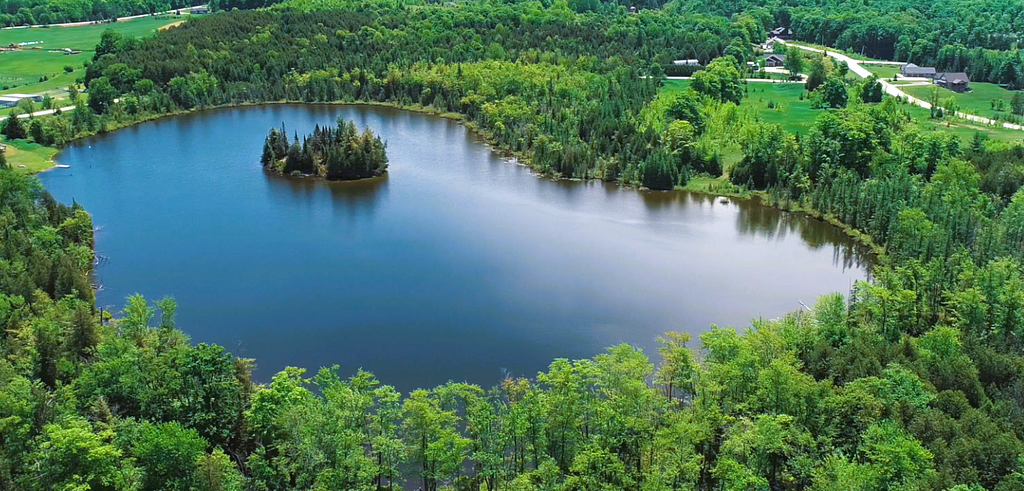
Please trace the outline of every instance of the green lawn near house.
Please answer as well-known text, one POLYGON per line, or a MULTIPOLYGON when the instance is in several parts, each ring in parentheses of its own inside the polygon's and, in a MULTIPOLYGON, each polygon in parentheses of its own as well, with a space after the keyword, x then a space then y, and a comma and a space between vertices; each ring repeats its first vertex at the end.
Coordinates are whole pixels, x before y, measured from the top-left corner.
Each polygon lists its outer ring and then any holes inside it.
MULTIPOLYGON (((812 108, 810 99, 802 84, 759 82, 747 82, 745 97, 740 106, 740 120, 751 122, 761 122, 780 125, 786 132, 804 136, 826 110, 812 108)), ((904 105, 920 131, 924 133, 942 132, 956 135, 966 146, 978 132, 990 139, 1001 141, 1019 141, 1024 139, 1024 132, 951 118, 940 120, 931 120, 929 110, 913 105, 904 105)), ((666 80, 657 99, 650 107, 645 117, 655 120, 661 118, 676 93, 686 88, 691 83, 687 80, 666 80)), ((731 137, 716 136, 716 150, 722 157, 726 169, 742 158, 736 139, 731 137)))
MULTIPOLYGON (((951 96, 955 97, 961 112, 993 119, 1000 111, 993 110, 993 101, 1003 100, 1003 113, 1010 113, 1010 102, 1015 92, 1006 89, 996 84, 971 82, 970 87, 972 91, 960 94, 944 89, 940 89, 941 98, 945 99, 951 96)), ((931 86, 915 86, 904 87, 901 89, 913 96, 928 101, 931 86)))
POLYGON ((900 72, 900 65, 883 64, 875 65, 864 63, 860 65, 880 79, 891 81, 895 75, 900 72))
POLYGON ((9 166, 17 172, 26 173, 35 173, 49 168, 53 166, 52 161, 53 157, 58 153, 59 149, 52 147, 47 147, 34 143, 30 143, 26 140, 0 140, 0 144, 6 145, 5 157, 9 166))
POLYGON ((965 144, 971 141, 976 133, 980 133, 990 139, 1010 142, 1024 140, 1024 131, 1009 129, 1001 126, 990 126, 971 121, 954 118, 945 118, 938 120, 930 119, 930 110, 914 105, 905 106, 914 119, 920 131, 924 133, 940 132, 954 134, 965 144))

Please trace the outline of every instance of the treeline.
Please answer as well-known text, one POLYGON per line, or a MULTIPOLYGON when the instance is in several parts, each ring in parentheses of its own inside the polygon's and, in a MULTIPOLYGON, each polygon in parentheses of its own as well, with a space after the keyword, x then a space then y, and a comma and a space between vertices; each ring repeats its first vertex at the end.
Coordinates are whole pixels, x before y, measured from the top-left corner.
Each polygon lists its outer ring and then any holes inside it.
POLYGON ((44 190, 39 181, 15 177, 6 165, 0 165, 0 248, 0 289, 7 295, 0 303, 10 306, 13 296, 30 301, 37 292, 50 296, 70 296, 89 303, 94 298, 91 277, 93 262, 93 233, 91 217, 78 205, 68 206, 57 202, 44 190))
POLYGON ((290 143, 283 122, 280 130, 271 128, 265 140, 261 156, 261 164, 266 169, 283 174, 296 175, 313 175, 330 180, 353 180, 381 176, 387 171, 386 144, 367 127, 361 136, 353 121, 346 122, 339 118, 336 128, 316 127, 311 135, 303 137, 300 143, 298 136, 290 143))
MULTIPOLYGON (((289 8, 267 11, 235 11, 192 21, 148 39, 132 40, 107 32, 87 73, 90 105, 99 116, 91 128, 103 129, 151 114, 196 107, 254 101, 361 101, 420 106, 439 112, 459 113, 502 147, 525 156, 538 169, 562 176, 603 179, 667 189, 702 171, 666 151, 658 133, 638 129, 636 117, 658 90, 660 66, 684 56, 708 61, 728 52, 741 61, 750 58, 750 43, 762 36, 762 26, 752 16, 734 19, 653 11, 630 15, 623 8, 612 15, 574 12, 559 4, 547 8, 535 3, 467 3, 456 7, 383 3, 369 8, 303 12, 289 8)), ((73 135, 89 129, 73 125, 73 135)))
POLYGON ((120 17, 147 14, 186 7, 196 3, 184 0, 0 0, 0 26, 10 26, 65 23, 85 21, 114 20, 120 17))
POLYGON ((1024 18, 1024 1, 1014 0, 949 2, 935 1, 882 0, 869 2, 781 1, 746 0, 742 1, 700 0, 693 2, 682 2, 674 6, 682 11, 725 15, 761 11, 770 16, 772 26, 790 27, 798 40, 841 49, 881 59, 912 62, 922 66, 935 66, 941 71, 966 71, 973 81, 1008 84, 1017 89, 1024 88, 1024 64, 1017 46, 1021 40, 1022 25, 1020 19, 1024 18), (951 59, 954 53, 960 56, 958 60, 951 59))
MULTIPOLYGON (((971 321, 987 327, 987 315, 1004 316, 1013 310, 970 308, 990 295, 1004 303, 1020 293, 1019 270, 1003 260, 985 268, 960 271, 978 286, 939 300, 937 324, 920 323, 907 276, 882 276, 876 284, 860 283, 847 299, 838 294, 822 297, 812 310, 753 325, 747 333, 713 327, 702 335, 700 349, 690 347, 688 334, 666 334, 655 365, 642 351, 622 344, 588 360, 555 360, 547 370, 530 377, 509 377, 489 389, 453 382, 403 395, 363 371, 344 379, 335 369, 322 369, 310 379, 298 368, 284 369, 267 386, 252 382, 253 361, 235 357, 216 346, 194 345, 174 326, 176 304, 168 298, 151 305, 140 296, 131 296, 118 319, 100 319, 91 300, 57 291, 24 297, 4 287, 0 307, 0 422, 0 484, 5 489, 81 489, 142 491, 400 489, 407 485, 429 490, 535 490, 806 489, 810 490, 983 489, 1012 490, 1024 485, 1021 463, 1023 414, 1015 409, 1024 367, 1000 330, 981 338, 971 321)), ((0 170, 0 205, 20 220, 44 213, 45 199, 35 179, 0 170)), ((38 234, 54 226, 40 223, 31 229, 38 234)), ((3 249, 5 263, 15 256, 3 249)))

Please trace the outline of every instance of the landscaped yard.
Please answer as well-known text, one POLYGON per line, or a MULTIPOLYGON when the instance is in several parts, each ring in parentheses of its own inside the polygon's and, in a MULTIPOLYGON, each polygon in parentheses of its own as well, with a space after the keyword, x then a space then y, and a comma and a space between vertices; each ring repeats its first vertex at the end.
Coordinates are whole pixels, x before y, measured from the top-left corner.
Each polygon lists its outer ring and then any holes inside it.
POLYGON ((126 35, 138 37, 147 36, 161 27, 181 20, 186 15, 161 15, 120 22, 82 26, 0 30, 0 45, 4 46, 26 42, 42 42, 25 49, 12 52, 0 52, 0 93, 39 93, 67 86, 82 74, 77 71, 82 69, 84 62, 92 58, 97 43, 105 29, 113 29, 126 35), (83 52, 75 55, 50 52, 65 48, 83 52), (77 72, 70 75, 64 73, 64 66, 71 66, 77 72), (39 82, 44 75, 52 80, 39 82), (55 77, 59 77, 59 81, 51 82, 55 77))
MULTIPOLYGON (((782 126, 788 132, 805 136, 817 119, 825 110, 813 109, 803 84, 758 82, 748 82, 746 95, 740 107, 744 110, 742 117, 782 126)), ((931 120, 929 110, 913 105, 906 105, 902 107, 908 111, 923 133, 940 132, 955 134, 965 145, 979 132, 994 140, 1007 141, 1018 141, 1024 139, 1024 131, 1013 130, 1001 127, 995 127, 959 120, 931 120)), ((689 85, 689 80, 666 80, 659 96, 659 102, 666 108, 674 93, 682 90, 689 85)), ((723 157, 727 168, 742 157, 738 152, 738 146, 733 143, 727 143, 717 150, 723 157)), ((721 141, 730 141, 735 139, 722 137, 721 141)))
POLYGON ((55 148, 43 146, 33 143, 29 143, 25 140, 15 140, 11 141, 0 141, 2 144, 6 145, 5 157, 7 161, 16 171, 26 173, 32 173, 41 171, 46 169, 52 167, 51 161, 53 157, 59 150, 55 148))
MULTIPOLYGON (((1010 112, 1010 102, 1013 96, 1014 92, 995 84, 985 83, 972 83, 970 84, 971 92, 960 94, 940 88, 941 98, 945 99, 952 95, 956 98, 960 111, 971 114, 990 118, 998 112, 992 109, 992 100, 1003 100, 1004 113, 1010 112)), ((923 100, 928 100, 931 86, 911 86, 902 88, 906 93, 923 100)))
POLYGON ((895 75, 900 72, 900 65, 884 64, 876 65, 864 63, 860 65, 880 79, 891 81, 895 75))

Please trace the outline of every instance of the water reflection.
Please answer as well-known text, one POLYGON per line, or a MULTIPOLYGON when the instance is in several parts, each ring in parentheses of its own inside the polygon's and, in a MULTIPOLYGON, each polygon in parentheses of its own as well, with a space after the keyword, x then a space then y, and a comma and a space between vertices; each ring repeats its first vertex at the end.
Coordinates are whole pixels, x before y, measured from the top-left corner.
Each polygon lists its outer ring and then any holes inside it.
POLYGON ((865 250, 828 224, 743 201, 683 192, 642 192, 608 183, 545 179, 483 146, 464 126, 433 116, 374 107, 275 105, 209 111, 170 118, 76 143, 58 158, 72 167, 43 174, 44 185, 61 201, 79 200, 95 217, 98 253, 111 259, 98 267, 106 289, 99 294, 99 305, 122 305, 126 296, 139 291, 151 299, 174 294, 180 305, 178 324, 196 341, 241 346, 259 361, 261 381, 287 365, 311 368, 339 364, 346 375, 364 367, 401 390, 434 385, 452 379, 492 385, 503 368, 516 375, 533 375, 557 357, 586 358, 623 341, 656 352, 655 337, 670 329, 698 335, 711 324, 746 326, 750 318, 779 316, 824 293, 847 290, 871 261, 865 250), (288 133, 308 134, 315 125, 332 125, 339 116, 369 127, 388 141, 389 176, 343 184, 265 174, 258 163, 266 129, 286 123, 288 133))

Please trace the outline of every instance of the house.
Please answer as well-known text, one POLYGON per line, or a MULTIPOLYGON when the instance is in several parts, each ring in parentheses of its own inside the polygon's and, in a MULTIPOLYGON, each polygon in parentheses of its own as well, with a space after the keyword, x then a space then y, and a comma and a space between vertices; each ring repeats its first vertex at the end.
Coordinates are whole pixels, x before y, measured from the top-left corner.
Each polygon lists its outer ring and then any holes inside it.
POLYGON ((786 27, 778 27, 770 32, 769 35, 770 38, 776 38, 784 40, 789 40, 793 38, 793 32, 790 28, 786 27))
POLYGON ((679 66, 697 66, 700 64, 698 59, 687 59, 685 60, 677 60, 673 61, 673 64, 679 66))
POLYGON ((0 96, 0 108, 16 106, 21 99, 29 99, 35 102, 40 102, 44 99, 41 95, 18 94, 7 94, 0 96))
POLYGON ((764 67, 783 67, 785 63, 786 55, 780 54, 768 54, 764 56, 764 67))
POLYGON ((912 63, 907 63, 901 67, 900 72, 902 76, 906 77, 929 78, 934 78, 936 74, 936 71, 934 67, 921 67, 912 63))
POLYGON ((191 15, 192 14, 207 14, 209 13, 209 9, 205 7, 195 7, 190 10, 191 15))
POLYGON ((953 91, 959 93, 963 93, 969 90, 969 79, 966 73, 960 72, 947 72, 943 73, 938 73, 934 79, 934 83, 939 86, 953 91))

